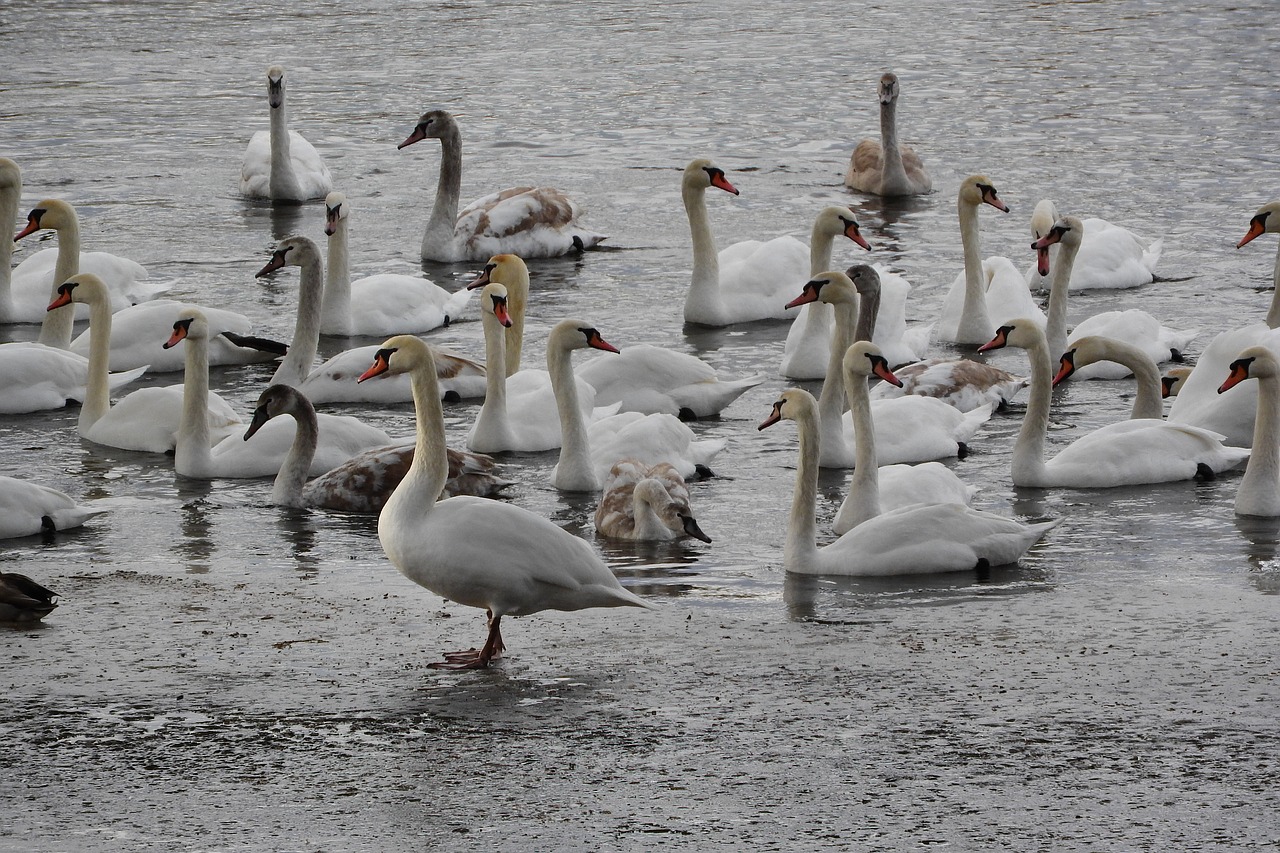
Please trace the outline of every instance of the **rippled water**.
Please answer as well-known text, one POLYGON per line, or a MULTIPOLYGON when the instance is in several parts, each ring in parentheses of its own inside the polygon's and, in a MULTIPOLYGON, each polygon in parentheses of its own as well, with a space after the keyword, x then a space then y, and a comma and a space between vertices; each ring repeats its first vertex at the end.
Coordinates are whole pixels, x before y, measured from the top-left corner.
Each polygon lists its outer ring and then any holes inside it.
MULTIPOLYGON (((651 342, 699 354, 726 373, 771 376, 699 432, 729 440, 712 479, 693 486, 694 505, 712 546, 599 546, 630 587, 668 603, 659 614, 548 614, 512 624, 509 657, 490 673, 444 677, 423 667, 443 648, 479 641, 481 619, 410 584, 385 562, 371 518, 282 511, 267 504, 268 482, 175 480, 170 460, 82 444, 72 410, 0 419, 0 469, 110 503, 112 512, 78 533, 0 543, 0 568, 28 572, 64 595, 46 627, 3 633, 12 661, 1 729, 0 848, 17 850, 469 848, 473 845, 631 849, 675 847, 918 849, 1176 849, 1275 845, 1276 524, 1234 517, 1235 474, 1213 483, 1102 491, 1013 490, 1007 461, 1022 409, 996 416, 957 467, 988 509, 1065 520, 1022 564, 985 574, 871 581, 786 578, 780 551, 795 457, 793 428, 754 429, 785 382, 777 375, 785 325, 682 330, 690 251, 677 181, 688 159, 713 156, 743 193, 708 200, 719 240, 806 233, 824 202, 852 203, 874 252, 913 281, 913 321, 930 321, 961 261, 953 195, 964 175, 988 173, 1014 212, 982 211, 984 251, 1030 263, 1026 217, 1039 197, 1166 239, 1158 282, 1138 290, 1073 297, 1072 318, 1140 305, 1173 325, 1202 327, 1194 353, 1219 329, 1264 315, 1273 261, 1267 239, 1234 251, 1256 206, 1273 199, 1279 97, 1267 74, 1277 29, 1257 8, 1185 2, 771 4, 317 2, 296 13, 225 3, 63 3, 0 21, 2 153, 24 168, 24 209, 51 195, 78 205, 85 247, 130 255, 191 299, 237 308, 277 337, 290 335, 297 273, 253 279, 274 241, 296 232, 322 240, 322 206, 275 210, 237 197, 237 176, 246 139, 266 124, 262 77, 268 63, 288 67, 291 123, 319 148, 353 207, 352 274, 413 269, 438 170, 438 145, 394 149, 427 107, 454 110, 464 130, 466 198, 516 183, 555 183, 582 200, 610 249, 578 259, 535 262, 528 352, 559 317, 585 316, 619 347, 651 342), (889 67, 904 81, 900 122, 934 174, 934 195, 894 205, 845 192, 840 180, 852 144, 875 131, 874 80, 889 67)), ((590 538, 591 500, 550 490, 546 454, 508 457, 513 499, 590 538)), ((1123 383, 1076 383, 1055 398, 1055 444, 1124 415, 1132 389, 1123 383)), ((215 369, 213 386, 247 412, 270 369, 215 369)), ((461 321, 433 338, 480 354, 480 324, 461 321)), ((399 434, 413 429, 404 406, 358 414, 399 434)), ((829 519, 843 494, 844 476, 824 472, 820 512, 829 519)), ((476 267, 425 265, 438 284, 460 285, 476 267)), ((476 408, 447 410, 458 442, 476 408)), ((3 339, 32 338, 34 327, 6 327, 3 339)), ((1016 350, 991 361, 1025 371, 1016 350)), ((865 257, 845 244, 836 263, 865 257)), ((354 343, 326 338, 325 353, 354 343)))

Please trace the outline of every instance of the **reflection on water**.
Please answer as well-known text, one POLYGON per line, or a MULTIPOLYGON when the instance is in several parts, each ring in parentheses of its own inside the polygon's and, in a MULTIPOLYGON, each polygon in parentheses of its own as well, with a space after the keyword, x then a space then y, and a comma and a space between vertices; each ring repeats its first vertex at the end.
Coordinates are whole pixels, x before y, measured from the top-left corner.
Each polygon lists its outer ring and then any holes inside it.
POLYGON ((193 574, 209 573, 217 545, 214 534, 216 509, 210 500, 213 484, 209 481, 178 477, 176 481, 178 495, 181 505, 179 510, 181 539, 175 546, 176 552, 185 560, 186 572, 193 574))
POLYGON ((1248 578, 1258 591, 1270 595, 1280 594, 1280 563, 1277 559, 1277 549, 1280 544, 1280 519, 1270 518, 1235 516, 1235 526, 1247 544, 1245 552, 1250 568, 1248 578))

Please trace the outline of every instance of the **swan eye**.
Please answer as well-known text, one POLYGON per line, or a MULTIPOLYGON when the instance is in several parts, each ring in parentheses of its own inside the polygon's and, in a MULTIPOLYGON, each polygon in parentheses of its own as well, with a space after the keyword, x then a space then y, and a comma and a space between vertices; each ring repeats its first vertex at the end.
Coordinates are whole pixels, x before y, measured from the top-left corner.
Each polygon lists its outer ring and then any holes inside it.
POLYGON ((69 297, 78 284, 77 282, 66 282, 57 289, 58 294, 62 296, 69 297))

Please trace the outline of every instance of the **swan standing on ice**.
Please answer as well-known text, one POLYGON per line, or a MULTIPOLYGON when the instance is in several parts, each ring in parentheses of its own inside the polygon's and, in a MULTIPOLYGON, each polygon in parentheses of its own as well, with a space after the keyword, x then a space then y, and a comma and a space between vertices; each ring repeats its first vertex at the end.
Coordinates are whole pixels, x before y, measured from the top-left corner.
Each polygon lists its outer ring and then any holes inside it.
POLYGON ((454 117, 445 110, 432 110, 421 115, 412 133, 396 147, 402 149, 429 137, 441 140, 442 156, 435 201, 423 238, 421 252, 423 259, 443 262, 478 261, 506 251, 527 258, 555 257, 592 248, 604 240, 605 236, 586 229, 578 221, 579 209, 562 191, 548 187, 512 187, 478 199, 459 212, 461 188, 462 152, 461 135, 454 117))
POLYGON ((851 156, 844 183, 851 188, 886 197, 897 197, 927 193, 932 190, 932 181, 918 154, 910 147, 899 143, 896 122, 896 108, 900 90, 899 80, 893 72, 887 72, 880 79, 879 90, 881 140, 864 139, 856 147, 851 156))
POLYGON ((287 129, 284 70, 279 64, 267 68, 268 102, 270 109, 270 131, 257 131, 252 137, 245 152, 241 175, 240 190, 243 195, 275 201, 296 203, 322 197, 334 189, 331 174, 315 148, 297 132, 287 129))

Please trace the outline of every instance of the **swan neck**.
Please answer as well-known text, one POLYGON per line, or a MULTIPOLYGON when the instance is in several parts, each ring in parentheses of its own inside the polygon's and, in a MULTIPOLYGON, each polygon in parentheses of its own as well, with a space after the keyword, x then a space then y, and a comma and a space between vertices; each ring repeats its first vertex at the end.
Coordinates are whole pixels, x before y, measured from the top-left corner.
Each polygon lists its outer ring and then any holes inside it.
POLYGON ((1021 427, 1014 445, 1012 457, 1012 479, 1014 484, 1034 486, 1042 479, 1045 466, 1044 451, 1050 415, 1052 388, 1052 366, 1046 343, 1041 335, 1028 351, 1031 369, 1031 388, 1027 407, 1021 427))
POLYGON ((494 316, 487 312, 482 312, 482 323, 486 353, 486 393, 473 428, 473 435, 489 435, 493 431, 500 431, 505 434, 507 428, 506 375, 502 370, 489 368, 490 365, 502 365, 505 360, 505 330, 494 316))
POLYGON ((314 408, 308 404, 297 408, 293 413, 296 423, 295 437, 275 479, 272 492, 272 502, 277 505, 299 507, 303 506, 303 492, 318 443, 318 421, 314 408))
POLYGON ((111 304, 104 293, 90 301, 90 321, 89 328, 90 344, 88 361, 86 394, 79 415, 78 426, 81 436, 108 412, 110 407, 109 383, 110 342, 112 319, 111 304))
POLYGON ((547 348, 547 366, 561 426, 561 448, 556 473, 557 487, 572 490, 598 490, 600 486, 591 462, 589 440, 579 401, 579 397, 570 357, 571 351, 560 345, 553 339, 547 348))
POLYGON ((512 325, 504 330, 505 342, 505 370, 508 377, 519 371, 522 354, 526 307, 529 288, 529 281, 527 269, 521 269, 512 279, 511 283, 507 284, 508 294, 507 310, 512 325))
POLYGON ((878 488, 878 464, 874 428, 867 382, 867 378, 854 374, 846 376, 846 395, 849 401, 854 430, 855 452, 855 466, 850 482, 848 499, 853 516, 847 519, 852 527, 881 513, 878 488))
POLYGON ((964 300, 961 320, 958 326, 956 338, 958 343, 981 344, 989 340, 994 330, 987 309, 985 279, 982 261, 977 206, 961 199, 958 206, 958 215, 962 241, 965 281, 964 300))
POLYGON ((1259 383, 1252 449, 1239 487, 1237 501, 1243 496, 1261 500, 1262 496, 1275 495, 1280 481, 1280 377, 1259 377, 1259 383))
POLYGON ((883 165, 882 174, 882 182, 892 185, 905 181, 905 170, 902 159, 896 124, 896 100, 881 104, 880 123, 883 165))
POLYGON ((300 272, 298 311, 293 338, 286 355, 277 369, 272 379, 272 384, 283 384, 299 387, 308 377, 317 356, 324 284, 318 251, 303 250, 300 272))
MULTIPOLYGON (((57 229, 58 241, 58 251, 54 274, 50 289, 49 303, 57 297, 57 288, 69 278, 79 272, 80 238, 78 218, 72 215, 67 222, 57 229)), ((58 349, 70 349, 75 313, 74 303, 45 313, 38 342, 58 349)))
POLYGON ((321 314, 320 331, 325 334, 352 335, 350 288, 348 219, 344 217, 338 220, 334 233, 328 238, 326 280, 323 290, 323 302, 321 314))
POLYGON ((462 147, 460 130, 454 125, 441 138, 441 159, 436 194, 432 210, 423 238, 423 256, 444 257, 453 245, 460 198, 462 163, 462 147))
POLYGON ((818 402, 819 419, 822 426, 822 435, 828 441, 843 440, 842 414, 848 408, 843 381, 843 356, 853 341, 853 314, 855 307, 851 303, 839 302, 829 306, 833 311, 834 321, 827 367, 818 402))
POLYGON ((1067 310, 1070 278, 1079 248, 1078 244, 1060 244, 1060 249, 1055 260, 1051 278, 1045 334, 1047 340, 1048 352, 1051 359, 1061 356, 1067 350, 1067 310))
POLYGON ((407 474, 388 500, 379 518, 379 535, 385 537, 384 530, 391 528, 398 532, 402 532, 420 522, 439 497, 447 481, 448 469, 443 412, 434 358, 429 356, 411 372, 412 391, 417 425, 414 459, 407 474))
POLYGON ((801 571, 813 563, 817 555, 815 517, 818 482, 819 432, 818 425, 812 414, 806 413, 802 418, 796 420, 799 442, 799 456, 784 552, 784 569, 795 571, 801 571))
POLYGON ((1280 246, 1278 246, 1277 253, 1273 270, 1273 284, 1275 288, 1266 320, 1267 326, 1272 329, 1280 328, 1280 246))
POLYGON ((208 347, 206 337, 189 337, 181 344, 186 347, 182 413, 175 449, 175 471, 181 475, 196 477, 209 476, 212 468, 211 433, 208 421, 209 368, 208 347))
POLYGON ((852 342, 861 341, 873 341, 881 299, 880 290, 872 290, 859 295, 857 318, 857 324, 852 342))
POLYGON ((692 241, 693 262, 690 288, 686 297, 685 318, 689 320, 691 313, 697 317, 720 312, 720 272, 714 237, 710 224, 705 199, 705 190, 696 186, 683 185, 682 196, 688 220, 692 241))
MULTIPOLYGON (((0 235, 0 323, 11 322, 13 317, 13 307, 11 287, 11 268, 14 243, 13 239, 6 239, 4 235, 0 235)), ((0 194, 0 223, 12 223, 18 220, 21 191, 20 181, 11 186, 6 186, 0 194)))
POLYGON ((1162 419, 1164 415, 1160 372, 1155 362, 1136 347, 1127 346, 1115 349, 1111 359, 1129 368, 1135 376, 1135 398, 1131 413, 1131 419, 1162 419))
POLYGON ((287 126, 286 105, 283 101, 279 107, 270 109, 270 150, 271 168, 269 182, 269 192, 273 199, 300 199, 302 194, 299 184, 293 169, 290 135, 287 126))

